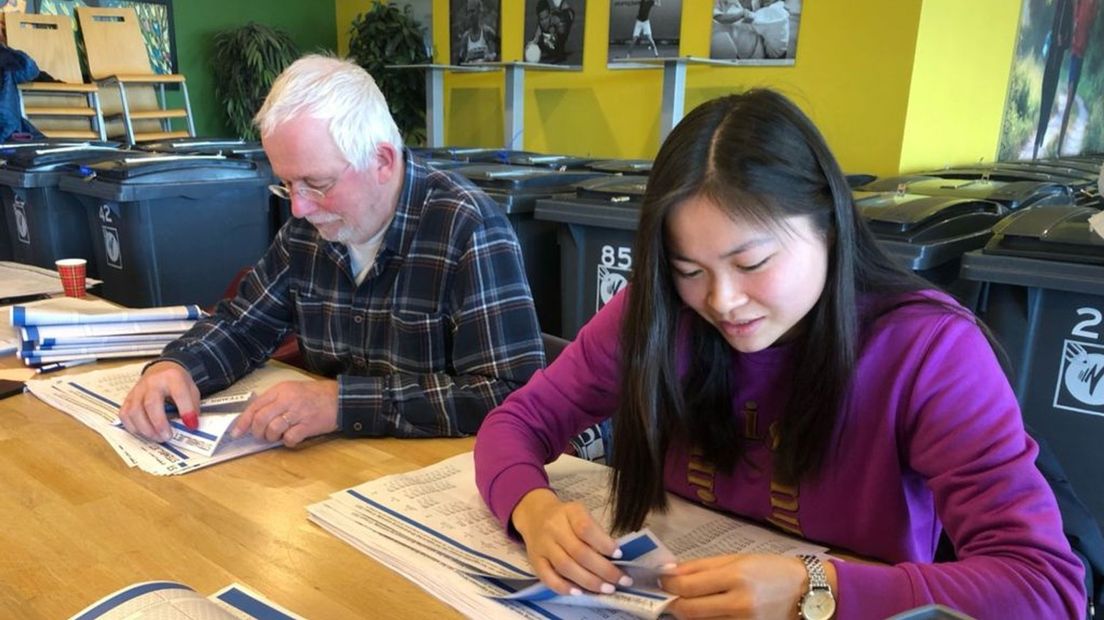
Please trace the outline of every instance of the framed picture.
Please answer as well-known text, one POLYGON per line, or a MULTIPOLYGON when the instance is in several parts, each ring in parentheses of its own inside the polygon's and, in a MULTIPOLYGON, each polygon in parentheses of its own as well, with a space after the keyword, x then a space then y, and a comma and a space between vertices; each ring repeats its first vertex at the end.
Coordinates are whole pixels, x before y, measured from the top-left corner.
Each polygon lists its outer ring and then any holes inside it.
POLYGON ((585 0, 526 0, 523 39, 524 47, 522 57, 524 61, 533 63, 582 66, 585 24, 585 0))
POLYGON ((501 61, 500 35, 501 31, 501 0, 450 0, 449 22, 450 44, 450 63, 456 65, 501 61))
POLYGON ((712 16, 710 55, 711 59, 730 61, 734 64, 773 65, 793 65, 803 0, 715 0, 712 16))
POLYGON ((680 36, 683 0, 610 0, 608 63, 628 61, 638 58, 661 58, 678 57, 680 50, 680 36))
POLYGON ((1104 152, 1104 45, 1104 3, 1087 0, 1024 0, 1009 80, 997 160, 1027 160, 1104 152))
POLYGON ((162 74, 178 73, 178 67, 171 0, 34 0, 38 13, 67 15, 72 16, 76 28, 75 9, 79 6, 86 6, 110 8, 134 8, 138 16, 149 57, 151 66, 155 73, 162 74))

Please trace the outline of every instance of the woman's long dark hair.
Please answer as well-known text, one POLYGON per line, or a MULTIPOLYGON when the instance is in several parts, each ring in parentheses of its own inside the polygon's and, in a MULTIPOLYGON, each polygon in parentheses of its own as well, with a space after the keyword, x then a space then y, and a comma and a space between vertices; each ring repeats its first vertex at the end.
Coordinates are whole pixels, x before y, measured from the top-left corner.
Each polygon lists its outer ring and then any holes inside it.
POLYGON ((824 291, 807 316, 796 343, 792 390, 780 426, 774 465, 776 477, 793 483, 819 471, 836 433, 837 418, 851 379, 859 345, 857 294, 867 292, 902 292, 933 288, 883 254, 860 217, 842 171, 815 125, 788 98, 769 90, 754 90, 705 102, 686 116, 665 140, 655 160, 645 196, 633 254, 635 263, 621 334, 622 377, 621 404, 613 419, 614 530, 638 530, 649 510, 666 508, 663 468, 666 454, 673 442, 702 451, 704 460, 729 473, 744 454, 740 430, 732 412, 731 348, 715 328, 695 313, 685 319, 683 304, 675 288, 667 255, 666 220, 672 209, 693 197, 705 197, 739 220, 779 228, 787 217, 808 215, 828 245, 828 271, 824 291), (688 324, 689 366, 681 375, 676 365, 676 333, 688 324))

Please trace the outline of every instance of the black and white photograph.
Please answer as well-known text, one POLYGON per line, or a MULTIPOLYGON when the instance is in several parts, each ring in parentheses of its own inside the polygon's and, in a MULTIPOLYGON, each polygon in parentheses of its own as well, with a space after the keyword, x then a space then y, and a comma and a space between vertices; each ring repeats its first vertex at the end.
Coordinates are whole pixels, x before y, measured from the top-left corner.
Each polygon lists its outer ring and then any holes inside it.
POLYGON ((530 63, 551 64, 578 66, 582 65, 583 57, 585 13, 585 0, 525 0, 524 41, 523 60, 530 63))
POLYGON ((501 60, 501 22, 501 0, 450 0, 450 62, 454 65, 476 64, 501 60))
POLYGON ((795 59, 796 45, 803 0, 714 0, 711 34, 710 57, 715 60, 724 60, 739 64, 792 65, 795 59))
POLYGON ((611 0, 608 61, 612 63, 641 58, 666 58, 679 56, 682 8, 683 0, 611 0))

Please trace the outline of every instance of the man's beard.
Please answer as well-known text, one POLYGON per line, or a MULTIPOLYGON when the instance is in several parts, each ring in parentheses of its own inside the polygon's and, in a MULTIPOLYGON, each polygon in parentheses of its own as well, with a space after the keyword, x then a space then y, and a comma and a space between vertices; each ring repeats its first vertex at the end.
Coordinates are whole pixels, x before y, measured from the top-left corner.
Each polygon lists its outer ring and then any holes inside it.
POLYGON ((336 214, 323 214, 306 218, 312 224, 323 238, 328 241, 347 244, 353 235, 352 227, 346 224, 341 226, 331 233, 324 232, 320 225, 331 224, 329 223, 340 222, 344 219, 336 214))

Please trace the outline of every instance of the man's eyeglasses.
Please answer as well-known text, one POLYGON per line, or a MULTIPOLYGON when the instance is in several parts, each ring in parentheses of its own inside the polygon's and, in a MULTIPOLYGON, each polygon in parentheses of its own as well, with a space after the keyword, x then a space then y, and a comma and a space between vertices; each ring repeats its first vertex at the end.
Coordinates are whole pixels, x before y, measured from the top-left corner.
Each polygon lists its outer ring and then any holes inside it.
POLYGON ((306 199, 314 201, 320 201, 326 198, 327 193, 334 188, 351 165, 350 161, 334 180, 324 187, 318 188, 302 184, 296 188, 290 187, 284 184, 272 184, 267 186, 268 190, 273 194, 285 200, 290 200, 293 193, 301 199, 306 199))

